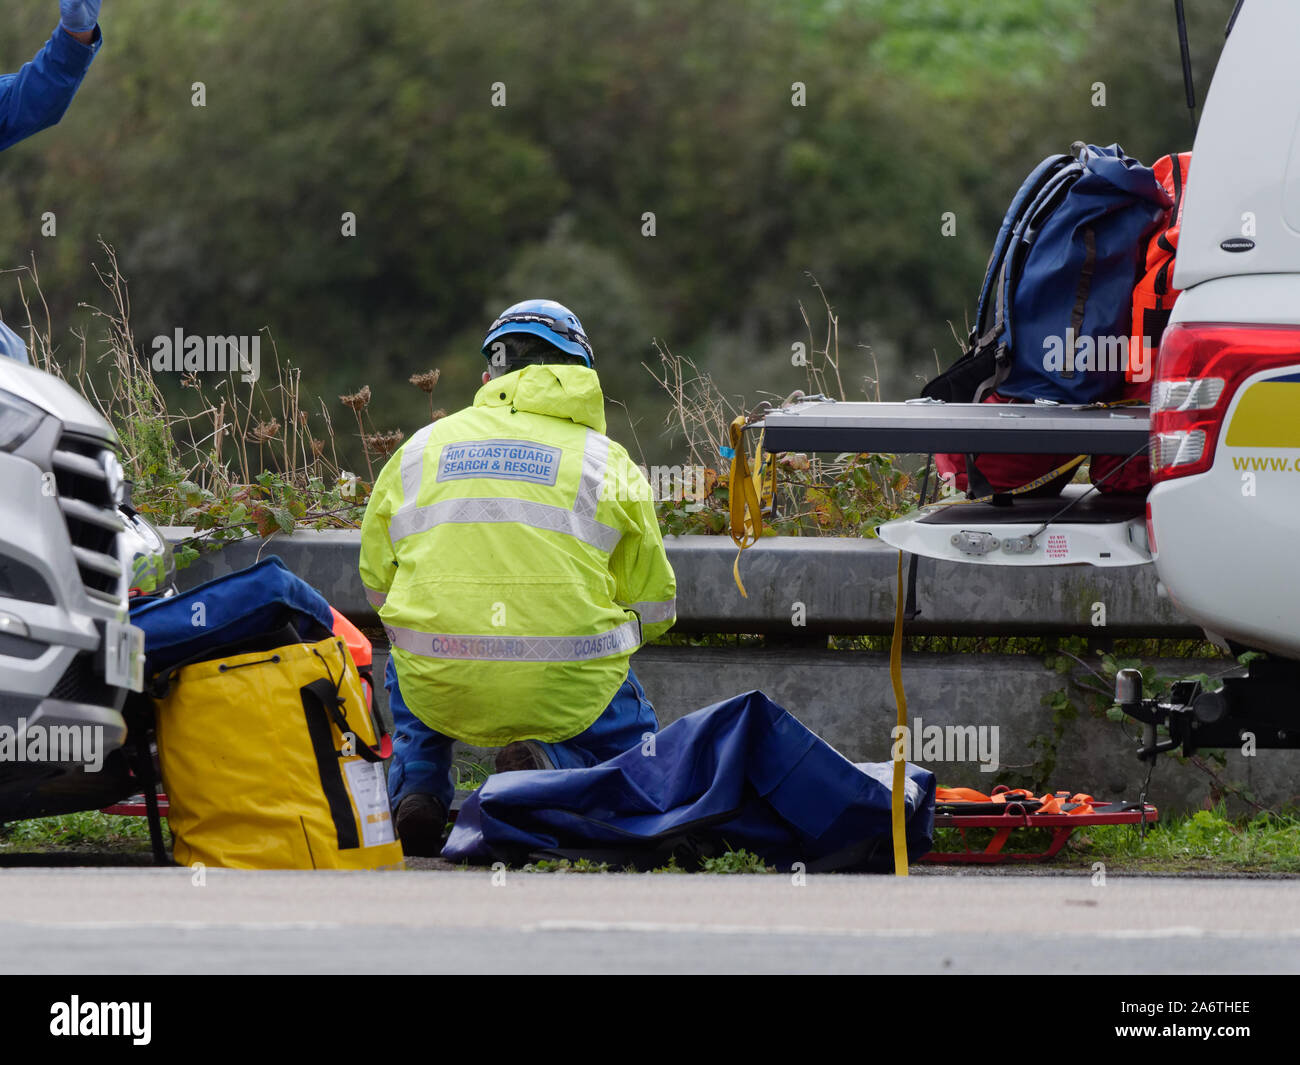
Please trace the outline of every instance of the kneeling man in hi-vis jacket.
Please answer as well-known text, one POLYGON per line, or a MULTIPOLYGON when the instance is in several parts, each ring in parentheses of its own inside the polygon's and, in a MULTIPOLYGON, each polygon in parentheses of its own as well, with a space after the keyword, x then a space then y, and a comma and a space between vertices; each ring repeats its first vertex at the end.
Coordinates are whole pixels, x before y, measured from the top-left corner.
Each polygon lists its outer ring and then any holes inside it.
POLYGON ((396 452, 378 476, 362 525, 361 576, 391 642, 386 678, 396 735, 388 783, 398 833, 408 856, 436 856, 452 797, 451 758, 453 740, 499 749, 496 771, 590 766, 637 746, 659 726, 653 708, 628 664, 632 653, 675 622, 675 579, 663 545, 648 484, 623 447, 605 435, 604 401, 590 343, 576 315, 555 301, 529 300, 510 307, 493 323, 481 347, 489 366, 472 406, 423 427, 396 452))

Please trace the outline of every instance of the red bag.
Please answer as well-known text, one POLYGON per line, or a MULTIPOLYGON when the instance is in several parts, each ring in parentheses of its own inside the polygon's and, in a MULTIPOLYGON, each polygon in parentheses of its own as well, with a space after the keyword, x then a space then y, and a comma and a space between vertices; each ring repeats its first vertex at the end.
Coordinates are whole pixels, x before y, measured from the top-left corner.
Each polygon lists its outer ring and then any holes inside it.
MULTIPOLYGON (((1026 485, 1075 457, 1073 454, 1061 455, 984 453, 975 456, 976 467, 995 493, 1003 493, 1026 485)), ((961 454, 936 454, 935 461, 940 478, 949 480, 955 491, 968 492, 968 479, 965 456, 961 454)), ((1073 478, 1073 469, 1024 495, 1031 497, 1057 494, 1073 478)), ((1015 403, 1020 401, 1008 399, 993 391, 984 399, 984 403, 1015 403)))

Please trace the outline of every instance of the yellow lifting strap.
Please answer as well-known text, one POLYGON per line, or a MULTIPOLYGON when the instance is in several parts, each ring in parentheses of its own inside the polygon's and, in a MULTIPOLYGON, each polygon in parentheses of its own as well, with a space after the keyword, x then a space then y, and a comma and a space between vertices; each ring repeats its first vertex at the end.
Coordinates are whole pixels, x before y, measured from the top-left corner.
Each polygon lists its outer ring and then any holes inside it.
MULTIPOLYGON (((1030 492, 1080 465, 1089 456, 1080 454, 1030 482, 1000 494, 1013 496, 1030 492)), ((933 507, 965 505, 988 502, 994 498, 994 493, 980 497, 961 500, 936 500, 931 503, 922 505, 921 510, 933 507)))
POLYGON ((731 464, 729 482, 729 532, 738 549, 733 568, 733 577, 742 595, 747 598, 747 593, 739 575, 739 564, 742 552, 759 540, 762 533, 762 511, 765 494, 769 500, 774 492, 775 476, 775 461, 768 461, 773 481, 768 491, 764 492, 763 480, 764 464, 761 432, 755 458, 755 469, 751 470, 743 436, 747 419, 742 415, 732 421, 729 431, 730 454, 731 464))
MULTIPOLYGON (((905 744, 893 743, 891 747, 894 754, 891 796, 892 830, 895 876, 908 876, 909 870, 906 836, 905 805, 905 744)), ((895 619, 890 652, 890 676, 897 709, 897 726, 902 729, 907 727, 908 715, 901 670, 902 641, 904 620, 904 597, 903 552, 899 552, 897 570, 895 619)))
MULTIPOLYGON (((1030 482, 1000 494, 1013 496, 1030 492, 1044 485, 1078 466, 1089 457, 1085 454, 1080 454, 1030 482)), ((1109 402, 1100 402, 1077 408, 1083 410, 1110 409, 1118 407, 1142 405, 1147 401, 1139 399, 1123 399, 1109 402)), ((937 506, 954 506, 988 502, 995 497, 991 494, 975 498, 951 501, 938 500, 930 504, 922 504, 921 509, 937 506)))

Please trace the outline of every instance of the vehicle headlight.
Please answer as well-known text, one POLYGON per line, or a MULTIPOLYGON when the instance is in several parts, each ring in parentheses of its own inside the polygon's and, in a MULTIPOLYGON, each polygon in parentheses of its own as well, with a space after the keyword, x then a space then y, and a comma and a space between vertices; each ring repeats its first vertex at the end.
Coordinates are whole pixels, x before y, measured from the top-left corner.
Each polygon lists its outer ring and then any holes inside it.
POLYGON ((126 520, 124 540, 131 567, 130 594, 132 598, 138 595, 176 595, 176 566, 172 548, 161 532, 150 521, 130 507, 124 507, 119 511, 126 520))
POLYGON ((35 430, 45 416, 45 412, 33 404, 12 393, 0 389, 0 451, 12 451, 22 444, 35 430))
POLYGON ((125 473, 121 464, 116 455, 105 450, 100 457, 100 463, 105 473, 108 490, 114 506, 121 506, 125 498, 125 473))

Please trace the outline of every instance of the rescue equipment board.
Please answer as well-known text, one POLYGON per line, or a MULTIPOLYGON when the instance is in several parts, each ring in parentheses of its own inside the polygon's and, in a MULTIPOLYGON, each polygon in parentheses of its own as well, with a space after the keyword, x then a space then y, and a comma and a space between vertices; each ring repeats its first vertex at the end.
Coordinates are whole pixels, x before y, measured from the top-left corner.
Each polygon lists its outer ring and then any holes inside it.
POLYGON ((926 400, 895 402, 842 402, 818 400, 771 411, 764 418, 764 450, 773 453, 796 451, 872 452, 904 454, 965 453, 1130 455, 1146 448, 1149 431, 1149 408, 1140 405, 1105 409, 1044 404, 951 404, 926 400))

